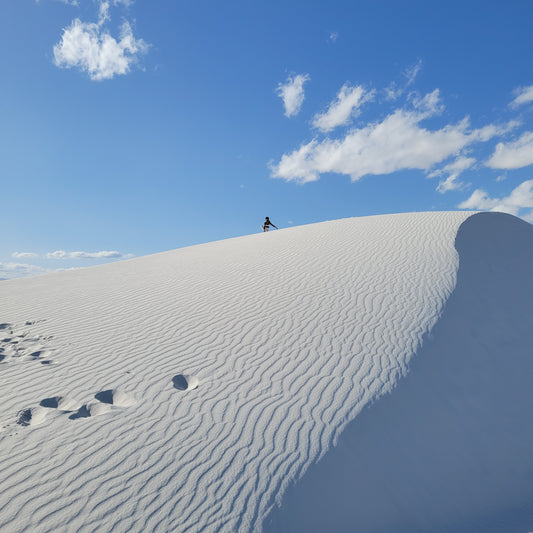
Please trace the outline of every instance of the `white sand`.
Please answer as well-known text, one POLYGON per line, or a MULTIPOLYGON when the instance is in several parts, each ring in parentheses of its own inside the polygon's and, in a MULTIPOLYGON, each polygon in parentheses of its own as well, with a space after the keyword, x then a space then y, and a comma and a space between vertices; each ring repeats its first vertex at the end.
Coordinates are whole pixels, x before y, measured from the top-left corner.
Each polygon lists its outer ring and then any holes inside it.
MULTIPOLYGON (((455 287, 460 258, 454 244, 460 226, 472 214, 463 212, 391 215, 334 221, 212 243, 98 267, 0 283, 1 398, 0 409, 0 531, 259 531, 265 522, 283 524, 283 518, 266 518, 292 482, 299 479, 323 455, 334 457, 333 446, 349 422, 374 411, 363 408, 394 389, 425 337, 437 323, 455 287)), ((303 489, 306 505, 281 508, 292 521, 312 506, 311 489, 303 489)), ((533 474, 533 466, 524 453, 519 457, 526 476, 533 474)), ((492 214, 488 221, 509 221, 526 225, 513 217, 492 214)), ((429 509, 425 522, 437 519, 442 509, 429 509)), ((450 332, 437 341, 443 357, 450 332)), ((523 434, 525 448, 533 443, 532 430, 523 434)), ((490 238, 491 230, 480 228, 478 236, 490 238)), ((400 392, 401 388, 375 404, 375 408, 400 392)), ((407 422, 402 435, 417 430, 407 422)), ((532 298, 531 281, 523 297, 532 298)), ((355 518, 345 509, 344 522, 355 518)), ((384 413, 382 421, 390 424, 390 414, 384 413)), ((411 485, 394 489, 409 492, 411 485)))

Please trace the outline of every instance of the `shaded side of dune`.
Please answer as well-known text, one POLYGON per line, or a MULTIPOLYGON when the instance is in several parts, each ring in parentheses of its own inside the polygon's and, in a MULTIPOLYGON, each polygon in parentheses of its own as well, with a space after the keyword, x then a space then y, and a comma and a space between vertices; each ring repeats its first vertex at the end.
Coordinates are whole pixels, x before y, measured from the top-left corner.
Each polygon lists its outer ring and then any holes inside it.
POLYGON ((533 226, 509 215, 482 212, 467 219, 458 232, 456 246, 460 260, 457 284, 437 324, 413 360, 410 372, 394 391, 363 411, 342 434, 336 447, 309 469, 304 478, 286 491, 281 508, 274 509, 263 526, 266 532, 324 532, 377 533, 394 531, 409 532, 524 532, 533 530, 533 311, 533 226))

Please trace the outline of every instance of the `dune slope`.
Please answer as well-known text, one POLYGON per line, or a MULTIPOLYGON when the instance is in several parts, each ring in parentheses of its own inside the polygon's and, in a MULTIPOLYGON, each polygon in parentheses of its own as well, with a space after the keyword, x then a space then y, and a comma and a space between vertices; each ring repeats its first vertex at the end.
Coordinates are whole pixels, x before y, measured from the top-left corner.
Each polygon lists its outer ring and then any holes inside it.
MULTIPOLYGON (((475 216, 463 212, 403 214, 334 221, 207 244, 98 267, 0 283, 0 372, 2 396, 0 412, 0 529, 12 531, 258 531, 293 480, 298 480, 321 457, 318 467, 338 452, 332 447, 346 427, 349 434, 359 419, 367 418, 385 402, 400 394, 409 363, 415 352, 421 365, 429 343, 421 341, 445 319, 448 331, 456 326, 448 317, 461 256, 470 253, 472 262, 483 265, 485 249, 454 248, 462 222, 499 228, 505 215, 475 216), (395 393, 364 409, 393 388, 395 393)), ((301 514, 301 508, 289 504, 294 485, 283 502, 289 517, 301 514)), ((511 247, 514 234, 505 224, 504 239, 511 247)), ((416 429, 416 424, 405 422, 404 434, 416 429)), ((452 337, 435 343, 441 350, 452 337)), ((508 261, 515 265, 512 247, 508 261)), ((497 312, 506 317, 506 306, 497 312)))
POLYGON ((381 533, 393 531, 471 533, 526 532, 533 530, 533 397, 531 390, 533 371, 533 227, 517 218, 502 214, 482 213, 470 218, 460 227, 456 241, 460 261, 456 288, 446 304, 442 315, 414 359, 409 373, 392 394, 371 406, 352 422, 340 437, 338 446, 319 463, 311 467, 302 481, 287 491, 282 508, 273 512, 264 531, 352 532, 359 531, 381 533))

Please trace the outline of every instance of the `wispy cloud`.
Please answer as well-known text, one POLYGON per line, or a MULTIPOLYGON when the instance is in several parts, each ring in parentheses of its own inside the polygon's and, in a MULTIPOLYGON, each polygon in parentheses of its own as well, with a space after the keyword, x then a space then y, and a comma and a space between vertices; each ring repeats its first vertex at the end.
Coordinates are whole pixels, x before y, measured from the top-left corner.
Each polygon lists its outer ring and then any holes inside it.
POLYGON ((510 125, 499 126, 491 125, 477 129, 471 129, 469 119, 465 118, 457 124, 450 124, 436 130, 425 129, 421 124, 423 120, 439 114, 443 108, 439 95, 439 90, 435 91, 415 100, 411 109, 397 109, 380 121, 358 129, 353 129, 339 139, 326 138, 320 141, 316 138, 290 153, 284 154, 278 164, 271 165, 272 177, 303 183, 318 180, 321 174, 332 172, 347 175, 354 181, 366 175, 381 175, 407 169, 417 169, 428 172, 434 170, 434 166, 453 156, 459 156, 465 148, 475 143, 484 142, 508 130, 510 125))
POLYGON ((15 263, 7 262, 9 263, 0 262, 0 279, 11 279, 32 276, 49 272, 49 270, 39 266, 35 265, 20 263, 15 263))
MULTIPOLYGON (((83 71, 87 72, 92 80, 99 80, 110 79, 117 75, 123 75, 129 72, 132 65, 138 61, 139 56, 147 51, 149 46, 144 40, 135 38, 130 24, 126 21, 121 26, 119 40, 113 38, 105 27, 105 23, 110 19, 110 1, 101 1, 99 5, 98 23, 86 23, 77 18, 64 30, 60 42, 54 46, 54 63, 61 68, 69 68, 76 67, 83 71)), ((124 0, 120 1, 125 5, 130 5, 124 0)), ((115 0, 115 5, 119 2, 115 0)))
POLYGON ((515 108, 519 106, 533 101, 533 85, 525 87, 521 87, 515 90, 514 93, 516 96, 510 104, 511 107, 515 108))
POLYGON ((338 126, 346 124, 355 116, 359 114, 359 110, 362 104, 372 99, 375 93, 374 91, 367 91, 361 86, 357 86, 353 87, 348 84, 344 84, 337 95, 336 99, 331 102, 326 112, 315 115, 312 122, 313 126, 321 131, 326 132, 330 131, 338 126))
MULTIPOLYGON (((469 199, 458 205, 459 209, 466 209, 505 212, 519 217, 521 211, 525 209, 532 209, 533 207, 533 180, 527 180, 516 187, 509 196, 502 198, 491 198, 485 190, 478 189, 473 192, 469 199)), ((531 210, 521 216, 525 220, 533 223, 533 210, 531 210)))
POLYGON ((84 261, 86 267, 87 263, 91 265, 118 259, 128 259, 135 256, 132 254, 125 254, 118 251, 102 251, 92 252, 76 251, 70 252, 62 250, 40 254, 32 252, 12 252, 11 257, 15 259, 34 260, 39 260, 40 265, 18 262, 0 262, 0 279, 11 279, 30 276, 47 273, 62 271, 73 268, 73 263, 65 263, 68 261, 84 261), (67 264, 67 269, 63 266, 58 268, 58 262, 63 265, 67 264))
POLYGON ((103 251, 91 252, 77 251, 69 252, 62 250, 58 250, 53 252, 49 252, 42 255, 32 252, 14 252, 10 255, 15 259, 35 259, 39 258, 48 259, 120 259, 120 258, 124 259, 133 257, 133 254, 125 254, 118 251, 103 251))
POLYGON ((533 132, 524 132, 516 141, 508 143, 498 143, 492 156, 486 163, 487 167, 498 169, 515 169, 524 167, 533 164, 533 132))
POLYGON ((459 176, 465 171, 471 168, 476 162, 475 158, 460 156, 456 160, 440 169, 438 169, 428 174, 430 178, 438 176, 446 176, 446 178, 440 181, 437 190, 441 193, 464 188, 466 185, 458 180, 459 176))
POLYGON ((285 116, 290 117, 297 115, 300 110, 305 97, 303 86, 310 78, 308 74, 300 74, 288 77, 285 83, 280 83, 277 88, 276 92, 283 102, 285 110, 285 116))
POLYGON ((410 66, 405 70, 403 74, 406 79, 406 85, 407 87, 411 86, 414 82, 418 74, 421 70, 423 64, 420 58, 417 62, 410 66))
POLYGON ((63 250, 59 250, 52 252, 48 253, 43 256, 47 259, 106 259, 129 258, 133 256, 130 254, 123 254, 117 251, 107 251, 89 252, 77 251, 71 252, 67 252, 63 250))
POLYGON ((337 41, 339 36, 338 32, 331 32, 329 36, 329 40, 332 42, 336 42, 337 41))
POLYGON ((402 73, 402 77, 405 81, 401 83, 394 81, 387 87, 384 89, 384 93, 386 100, 393 101, 398 99, 405 94, 408 89, 415 81, 423 65, 421 58, 415 63, 406 68, 402 73))

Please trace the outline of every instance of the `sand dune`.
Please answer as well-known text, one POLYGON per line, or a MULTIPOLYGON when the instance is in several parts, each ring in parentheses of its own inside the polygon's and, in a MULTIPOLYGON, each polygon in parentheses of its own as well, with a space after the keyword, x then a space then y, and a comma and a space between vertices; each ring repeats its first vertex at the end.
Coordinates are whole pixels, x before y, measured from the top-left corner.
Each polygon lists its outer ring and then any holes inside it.
MULTIPOLYGON (((531 330, 532 263, 531 226, 507 215, 454 212, 392 215, 339 220, 212 243, 97 267, 0 283, 0 377, 0 531, 259 531, 264 526, 296 531, 313 514, 315 487, 329 487, 330 504, 323 513, 336 514, 334 531, 379 531, 401 519, 423 529, 448 511, 426 497, 420 522, 408 522, 419 495, 427 488, 427 464, 434 460, 429 444, 441 439, 457 447, 443 462, 463 480, 466 471, 489 483, 470 514, 458 510, 458 522, 471 524, 482 511, 485 495, 501 520, 514 500, 523 524, 532 496, 532 432, 526 419, 533 403, 523 389, 531 374, 531 330), (472 468, 471 455, 464 452, 458 430, 474 418, 480 423, 465 436, 467 448, 494 419, 494 432, 504 434, 472 468), (344 461, 337 459, 350 438, 359 443, 359 453, 347 455, 357 485, 345 484, 341 475, 337 493, 327 479, 344 461), (478 395, 464 393, 478 370, 485 381, 478 395), (404 443, 395 464, 383 444, 384 436, 392 443, 404 443), (498 399, 485 406, 493 380, 498 381, 498 399), (489 488, 503 475, 506 485, 499 493, 489 488), (384 503, 383 519, 371 521, 380 501, 384 503), (506 365, 493 365, 506 346, 506 365), (334 501, 351 502, 350 509, 332 505, 334 501), (441 418, 435 427, 430 425, 432 411, 441 418), (443 438, 449 426, 454 437, 443 438), (516 415, 504 417, 511 407, 516 415)), ((453 478, 441 486, 449 503, 453 478)), ((476 486, 464 485, 468 495, 476 486)))

